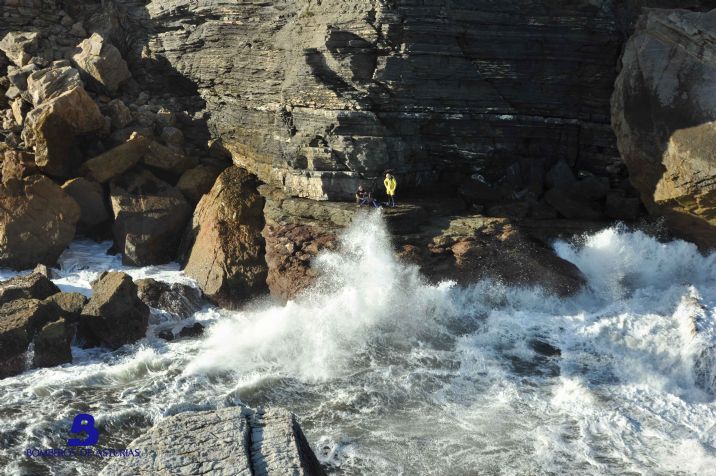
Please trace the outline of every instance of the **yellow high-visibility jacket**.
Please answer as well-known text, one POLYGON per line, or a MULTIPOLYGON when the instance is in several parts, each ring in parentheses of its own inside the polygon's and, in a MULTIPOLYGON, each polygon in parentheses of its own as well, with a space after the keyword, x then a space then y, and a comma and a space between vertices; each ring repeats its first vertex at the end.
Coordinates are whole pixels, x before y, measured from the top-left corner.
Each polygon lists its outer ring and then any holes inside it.
POLYGON ((394 195, 397 187, 397 183, 396 179, 394 177, 390 178, 385 178, 384 183, 384 187, 385 185, 387 195, 391 195, 390 196, 394 195))

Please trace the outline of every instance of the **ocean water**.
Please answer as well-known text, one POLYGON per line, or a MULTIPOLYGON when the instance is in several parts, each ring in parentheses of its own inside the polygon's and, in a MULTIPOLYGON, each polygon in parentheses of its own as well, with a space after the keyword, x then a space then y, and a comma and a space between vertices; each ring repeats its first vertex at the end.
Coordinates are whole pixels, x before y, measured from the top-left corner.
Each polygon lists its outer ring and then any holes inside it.
MULTIPOLYGON (((158 420, 179 412, 240 404, 286 407, 299 415, 310 443, 330 473, 350 475, 454 475, 571 474, 716 475, 716 255, 703 256, 693 245, 679 241, 661 243, 643 233, 616 226, 571 243, 555 243, 557 254, 579 266, 589 281, 585 291, 564 300, 535 289, 516 288, 485 280, 464 289, 448 282, 429 286, 416 268, 396 262, 379 211, 359 219, 343 236, 341 253, 323 253, 314 261, 323 276, 305 294, 283 306, 261 299, 238 313, 208 307, 182 323, 155 312, 147 339, 114 352, 73 348, 74 364, 32 371, 0 381, 0 464, 7 474, 96 474, 104 460, 25 459, 26 448, 63 447, 74 415, 84 411, 96 417, 102 447, 122 448, 158 420), (160 327, 180 327, 196 320, 208 326, 204 338, 167 343, 153 336, 160 327)), ((89 293, 91 280, 106 269, 123 269, 135 276, 191 283, 175 265, 125 270, 117 258, 105 255, 108 244, 77 242, 63 255, 57 283, 62 289, 89 293)))

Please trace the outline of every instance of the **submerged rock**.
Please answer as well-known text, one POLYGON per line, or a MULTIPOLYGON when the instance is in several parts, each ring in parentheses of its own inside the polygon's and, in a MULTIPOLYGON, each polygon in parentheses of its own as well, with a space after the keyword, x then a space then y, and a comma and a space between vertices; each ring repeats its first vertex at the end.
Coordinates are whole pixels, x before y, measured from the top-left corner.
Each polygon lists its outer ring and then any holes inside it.
POLYGON ((189 240, 192 244, 185 267, 186 274, 196 280, 207 297, 221 306, 235 307, 266 290, 267 271, 264 256, 264 240, 261 234, 264 223, 263 207, 264 200, 257 191, 258 182, 254 176, 237 167, 230 167, 221 174, 210 192, 201 199, 195 211, 189 240))
POLYGON ((204 326, 200 323, 196 323, 190 326, 184 326, 179 333, 179 337, 184 338, 193 338, 201 336, 204 332, 204 326))
POLYGON ((129 444, 128 448, 140 450, 142 458, 117 458, 103 469, 101 476, 146 476, 158 474, 224 474, 254 476, 321 476, 325 474, 304 435, 295 415, 281 409, 255 410, 244 407, 233 407, 214 411, 181 413, 166 419, 129 444), (211 444, 211 450, 207 454, 206 444, 211 444))
POLYGON ((135 281, 138 288, 138 295, 144 303, 153 308, 162 310, 170 313, 181 319, 188 318, 201 309, 204 303, 201 290, 188 285, 177 283, 169 283, 157 281, 151 278, 135 281))
POLYGON ((93 293, 92 297, 82 311, 81 326, 86 329, 85 335, 89 335, 99 344, 114 349, 141 339, 145 336, 147 330, 150 311, 146 304, 141 301, 137 294, 137 287, 130 276, 124 273, 114 272, 107 272, 92 285, 93 293))

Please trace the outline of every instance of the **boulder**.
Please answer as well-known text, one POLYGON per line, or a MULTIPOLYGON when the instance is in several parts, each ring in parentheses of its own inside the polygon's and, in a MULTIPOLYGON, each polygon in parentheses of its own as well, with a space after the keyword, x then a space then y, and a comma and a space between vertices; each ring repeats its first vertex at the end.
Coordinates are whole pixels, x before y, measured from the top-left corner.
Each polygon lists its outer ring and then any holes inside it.
POLYGON ((39 42, 39 32, 8 32, 0 41, 0 51, 4 52, 7 58, 19 67, 26 66, 36 52, 39 42))
POLYGON ((267 266, 264 257, 264 240, 261 234, 264 224, 263 206, 265 201, 258 192, 258 179, 239 167, 230 167, 221 173, 211 191, 201 199, 194 214, 189 240, 192 244, 185 267, 186 274, 196 280, 207 297, 221 306, 236 307, 248 299, 261 293, 266 289, 267 266))
POLYGON ((144 303, 153 308, 165 311, 181 319, 188 318, 201 309, 203 305, 202 294, 200 290, 191 286, 178 283, 167 283, 148 278, 139 280, 136 283, 138 290, 138 295, 144 303))
POLYGON ((56 320, 58 316, 52 312, 52 309, 35 299, 17 299, 0 306, 0 378, 16 375, 24 370, 26 366, 25 353, 36 332, 49 322, 56 320))
POLYGON ((60 289, 51 281, 46 277, 38 273, 33 273, 25 276, 19 276, 0 283, 0 305, 4 304, 17 299, 35 299, 42 300, 60 292, 60 289))
POLYGON ((27 79, 27 89, 32 99, 32 103, 37 106, 44 102, 59 96, 66 92, 82 85, 79 73, 75 68, 67 66, 64 67, 43 69, 32 73, 27 79))
POLYGON ((565 218, 572 219, 578 219, 597 220, 603 217, 601 207, 598 203, 584 199, 574 198, 574 194, 556 188, 546 192, 545 197, 545 201, 565 218))
POLYGON ((79 293, 61 293, 54 294, 43 301, 44 304, 53 308, 55 313, 63 318, 69 323, 75 323, 79 321, 83 310, 88 301, 88 299, 83 295, 79 293))
POLYGON ((75 235, 76 224, 80 217, 80 206, 50 179, 41 175, 34 175, 21 180, 18 191, 11 191, 6 185, 0 185, 0 210, 4 211, 0 216, 0 267, 10 267, 16 269, 29 269, 40 263, 50 265, 54 265, 61 254, 73 239, 75 235))
POLYGON ((716 80, 716 65, 712 60, 716 53, 716 9, 703 14, 684 10, 647 10, 639 20, 634 33, 626 45, 612 99, 612 125, 617 137, 618 148, 628 168, 630 179, 651 214, 665 217, 667 223, 677 234, 693 240, 705 248, 716 248, 716 127, 716 98, 712 86, 716 80))
POLYGON ((143 162, 148 166, 175 174, 179 175, 196 166, 197 162, 193 159, 186 156, 181 152, 149 139, 146 143, 146 150, 143 156, 143 162))
POLYGON ((92 285, 93 295, 82 311, 81 326, 85 328, 98 344, 114 350, 126 344, 132 343, 145 337, 148 325, 150 310, 139 298, 137 294, 137 287, 130 276, 124 273, 116 272, 107 272, 92 285))
POLYGON ((123 253, 123 263, 135 266, 143 266, 166 263, 175 259, 180 239, 191 217, 191 208, 180 191, 159 179, 147 170, 136 170, 112 181, 110 185, 110 200, 115 219, 113 230, 116 248, 123 253))
POLYGON ((20 91, 24 91, 28 89, 28 77, 39 69, 38 65, 32 64, 27 64, 29 65, 19 68, 8 69, 8 73, 7 78, 11 84, 18 88, 20 91))
POLYGON ((628 221, 634 221, 640 216, 642 204, 641 201, 638 197, 627 197, 625 192, 618 190, 611 190, 606 198, 605 211, 606 216, 613 219, 628 221))
POLYGON ((78 147, 77 140, 78 136, 100 130, 104 124, 104 119, 98 107, 81 85, 75 87, 39 105, 27 115, 23 136, 26 145, 34 147, 37 165, 47 174, 65 177, 70 176, 83 159, 82 154, 78 147))
POLYGON ((146 476, 158 474, 202 474, 208 471, 214 474, 273 476, 292 475, 297 476, 325 476, 324 471, 306 439, 295 415, 279 408, 256 410, 245 407, 231 407, 212 411, 180 413, 163 420, 126 447, 139 449, 143 458, 116 458, 101 471, 100 476, 123 476, 127 475, 146 476), (212 450, 209 455, 203 447, 208 440, 212 442, 212 450))
POLYGON ((191 203, 198 203, 203 196, 210 191, 218 176, 220 171, 214 167, 201 165, 184 172, 177 183, 177 187, 191 203))
POLYGON ((82 165, 81 172, 84 176, 94 181, 101 183, 105 183, 123 174, 139 163, 147 148, 147 143, 149 139, 137 133, 132 133, 129 139, 124 143, 100 155, 88 160, 82 165))
POLYGON ((200 323, 196 323, 190 326, 185 326, 179 333, 179 338, 194 338, 198 337, 202 335, 204 331, 204 326, 200 323))
POLYGON ((125 104, 125 103, 118 99, 114 99, 108 103, 107 107, 109 112, 109 116, 111 120, 112 129, 122 129, 129 125, 133 119, 130 109, 125 104))
POLYGON ((79 46, 80 51, 73 55, 72 59, 77 66, 87 77, 91 84, 94 83, 110 94, 114 94, 123 83, 132 77, 124 59, 118 49, 98 33, 93 33, 91 37, 83 41, 79 46))
POLYGON ((7 187, 16 191, 19 191, 24 178, 38 173, 38 169, 34 160, 34 155, 24 152, 10 149, 5 151, 0 169, 1 182, 7 187))
POLYGON ((111 218, 111 212, 108 205, 102 185, 96 182, 81 177, 66 181, 62 188, 65 192, 76 201, 80 208, 81 212, 79 221, 79 225, 86 230, 91 229, 96 226, 106 222, 111 218))
POLYGON ((32 363, 34 368, 51 367, 72 362, 71 344, 74 334, 74 329, 63 318, 57 321, 48 323, 40 330, 33 340, 34 346, 34 351, 32 363))

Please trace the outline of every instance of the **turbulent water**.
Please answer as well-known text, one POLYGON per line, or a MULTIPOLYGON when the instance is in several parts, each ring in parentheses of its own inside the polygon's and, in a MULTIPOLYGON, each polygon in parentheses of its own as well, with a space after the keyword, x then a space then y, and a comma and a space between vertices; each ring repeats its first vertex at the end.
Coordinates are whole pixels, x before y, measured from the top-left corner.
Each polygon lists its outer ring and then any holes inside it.
MULTIPOLYGON (((284 306, 259 301, 241 313, 207 308, 192 318, 210 326, 205 338, 168 343, 152 337, 113 353, 73 348, 74 364, 35 371, 0 381, 0 464, 10 474, 96 474, 103 461, 29 461, 21 456, 26 448, 64 446, 73 416, 84 410, 96 416, 104 447, 124 447, 155 421, 178 412, 239 404, 283 406, 297 413, 316 452, 329 471, 339 474, 701 474, 716 473, 716 255, 705 257, 685 242, 660 243, 643 233, 614 227, 579 240, 578 244, 556 243, 557 253, 577 265, 588 278, 588 289, 573 298, 559 299, 531 289, 518 289, 484 281, 464 290, 450 283, 428 286, 416 269, 396 262, 378 212, 354 225, 344 236, 342 253, 324 253, 316 261, 324 276, 308 293, 284 306)), ((59 284, 64 289, 89 293, 89 282, 104 269, 123 269, 117 259, 104 254, 107 246, 78 242, 62 257, 59 284)), ((175 266, 126 270, 134 276, 189 282, 175 266)), ((162 326, 183 326, 156 315, 149 336, 162 326)))

